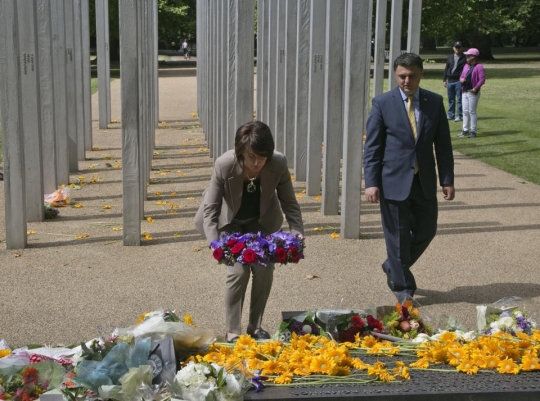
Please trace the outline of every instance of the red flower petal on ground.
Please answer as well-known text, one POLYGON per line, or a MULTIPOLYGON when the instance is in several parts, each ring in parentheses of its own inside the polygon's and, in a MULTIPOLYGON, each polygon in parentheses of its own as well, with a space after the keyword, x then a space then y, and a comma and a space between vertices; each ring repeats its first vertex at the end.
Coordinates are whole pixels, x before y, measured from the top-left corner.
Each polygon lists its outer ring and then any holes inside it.
POLYGON ((280 247, 278 247, 275 252, 275 257, 277 262, 282 263, 286 262, 287 258, 287 252, 284 248, 280 247))
POLYGON ((243 259, 245 263, 250 264, 255 262, 257 258, 257 254, 251 249, 246 249, 243 254, 243 259))
POLYGON ((244 249, 245 248, 245 244, 242 242, 238 242, 232 247, 231 252, 233 255, 237 255, 241 253, 244 249))
POLYGON ((222 248, 215 248, 213 252, 213 257, 218 261, 222 259, 224 255, 224 250, 223 252, 222 248))

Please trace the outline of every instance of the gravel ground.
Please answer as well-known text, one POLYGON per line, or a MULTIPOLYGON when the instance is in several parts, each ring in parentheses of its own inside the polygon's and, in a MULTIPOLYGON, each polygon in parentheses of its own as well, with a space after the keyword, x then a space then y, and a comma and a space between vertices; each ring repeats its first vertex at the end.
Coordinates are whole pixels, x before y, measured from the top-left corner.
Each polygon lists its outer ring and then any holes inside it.
MULTIPOLYGON (((82 208, 61 208, 58 219, 28 224, 28 247, 23 250, 5 250, 5 214, 0 214, 0 335, 13 347, 33 343, 57 345, 75 343, 131 325, 143 311, 169 307, 180 313, 192 314, 197 325, 213 329, 218 337, 224 334, 223 307, 225 268, 214 262, 203 238, 194 231, 193 218, 211 174, 212 162, 207 153, 204 135, 192 119, 197 106, 195 69, 162 70, 160 81, 160 126, 156 133, 156 147, 145 212, 154 222, 142 221, 142 230, 152 236, 139 247, 122 246, 122 180, 121 166, 120 80, 112 81, 112 118, 117 121, 106 130, 98 130, 97 95, 93 99, 93 151, 87 153, 87 160, 79 163, 80 173, 71 175, 71 182, 87 182, 81 188, 70 190, 73 202, 82 204, 82 208), (88 237, 75 240, 85 233, 88 237)), ((436 322, 445 315, 455 316, 470 330, 476 327, 476 305, 490 303, 507 296, 517 295, 527 299, 529 307, 539 320, 537 304, 540 300, 540 187, 456 153, 456 199, 452 202, 440 201, 439 233, 430 247, 414 267, 419 288, 416 299, 436 322)), ((339 232, 340 216, 322 216, 318 199, 301 194, 306 184, 295 182, 306 227, 306 258, 297 265, 277 267, 264 323, 268 332, 277 329, 282 311, 295 311, 334 307, 363 308, 395 302, 380 266, 385 256, 384 240, 377 206, 364 204, 361 220, 361 238, 356 240, 333 239, 330 234, 339 232)), ((4 210, 4 192, 0 185, 0 208, 4 210)))

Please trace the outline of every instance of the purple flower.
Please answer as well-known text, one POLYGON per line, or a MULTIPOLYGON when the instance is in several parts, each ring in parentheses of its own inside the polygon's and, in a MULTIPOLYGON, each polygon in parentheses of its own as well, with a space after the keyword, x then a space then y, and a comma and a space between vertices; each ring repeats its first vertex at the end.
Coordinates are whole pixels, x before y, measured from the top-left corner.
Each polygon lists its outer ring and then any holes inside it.
POLYGON ((251 381, 252 383, 255 387, 255 392, 257 393, 263 390, 265 387, 263 383, 263 381, 269 380, 267 379, 269 378, 265 376, 261 376, 260 373, 262 372, 262 368, 256 375, 252 377, 251 381))

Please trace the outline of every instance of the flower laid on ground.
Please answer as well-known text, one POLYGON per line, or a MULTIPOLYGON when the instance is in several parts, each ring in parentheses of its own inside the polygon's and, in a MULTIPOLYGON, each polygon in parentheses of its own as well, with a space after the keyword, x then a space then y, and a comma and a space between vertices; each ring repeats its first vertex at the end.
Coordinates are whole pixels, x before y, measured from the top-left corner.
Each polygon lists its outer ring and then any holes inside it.
POLYGON ((493 334, 503 332, 514 335, 518 332, 522 332, 527 334, 531 334, 532 330, 536 328, 536 323, 530 318, 528 313, 521 309, 517 308, 510 310, 505 310, 498 314, 493 314, 487 317, 487 325, 485 332, 487 334, 493 334))
POLYGON ((413 306, 412 301, 408 300, 403 304, 397 303, 395 311, 383 317, 382 322, 385 330, 392 336, 407 339, 414 339, 419 333, 430 335, 432 334, 432 330, 430 326, 424 323, 423 319, 421 318, 419 309, 413 306))
POLYGON ((241 401, 245 392, 251 387, 249 378, 239 371, 229 370, 215 363, 202 362, 198 363, 191 361, 177 373, 170 388, 171 393, 175 396, 179 396, 188 401, 212 400, 221 401, 241 401))
POLYGON ((60 365, 54 364, 47 364, 46 362, 23 367, 15 373, 4 376, 0 374, 0 400, 29 401, 39 399, 40 395, 46 392, 49 388, 59 385, 62 375, 61 373, 62 369, 60 365))
POLYGON ((45 204, 44 207, 44 218, 47 219, 53 219, 57 217, 59 213, 59 210, 51 205, 49 204, 45 204))
POLYGON ((357 334, 361 336, 370 334, 372 332, 383 332, 383 327, 382 323, 371 315, 362 316, 354 312, 345 314, 332 316, 329 321, 327 330, 329 335, 336 340, 340 342, 354 342, 357 334))
POLYGON ((213 251, 213 256, 218 262, 231 266, 236 263, 247 264, 258 264, 265 267, 268 263, 279 263, 283 264, 292 263, 298 263, 300 259, 304 258, 303 250, 305 246, 303 237, 299 235, 295 235, 281 231, 266 236, 259 233, 248 233, 244 234, 236 233, 222 233, 219 239, 214 241, 210 245, 213 251))
POLYGON ((284 342, 288 342, 292 339, 292 334, 294 333, 301 336, 305 334, 319 335, 323 329, 315 322, 315 317, 313 313, 307 312, 307 313, 288 319, 282 322, 279 327, 277 333, 277 337, 279 341, 284 342))

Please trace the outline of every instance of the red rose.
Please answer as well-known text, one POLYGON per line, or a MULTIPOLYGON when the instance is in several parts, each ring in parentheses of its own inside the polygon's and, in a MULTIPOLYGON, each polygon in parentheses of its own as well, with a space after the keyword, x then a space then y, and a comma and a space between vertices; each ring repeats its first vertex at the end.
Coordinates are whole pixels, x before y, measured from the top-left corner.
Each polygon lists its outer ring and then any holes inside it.
POLYGON ((280 247, 278 247, 275 252, 275 257, 277 262, 282 263, 286 262, 287 258, 287 252, 284 248, 280 247))
POLYGON ((241 253, 244 249, 245 248, 245 244, 242 242, 238 242, 232 247, 231 252, 233 255, 237 255, 241 253))
POLYGON ((226 244, 226 246, 230 248, 231 247, 232 247, 238 242, 236 238, 231 238, 226 244))
POLYGON ((294 246, 290 246, 289 249, 289 253, 291 260, 292 263, 298 263, 301 257, 300 251, 295 247, 294 246))
POLYGON ((217 260, 219 261, 223 258, 224 254, 224 250, 223 252, 222 248, 215 248, 213 252, 213 257, 217 260))
POLYGON ((374 329, 374 328, 382 330, 383 329, 382 324, 379 320, 375 319, 372 315, 368 315, 366 318, 368 326, 374 329))
POLYGON ((362 328, 364 326, 364 322, 362 320, 360 316, 356 315, 355 315, 351 317, 351 322, 353 326, 354 327, 358 328, 362 328))
POLYGON ((250 264, 255 262, 257 258, 257 254, 251 249, 246 249, 243 254, 243 259, 246 264, 250 264))

